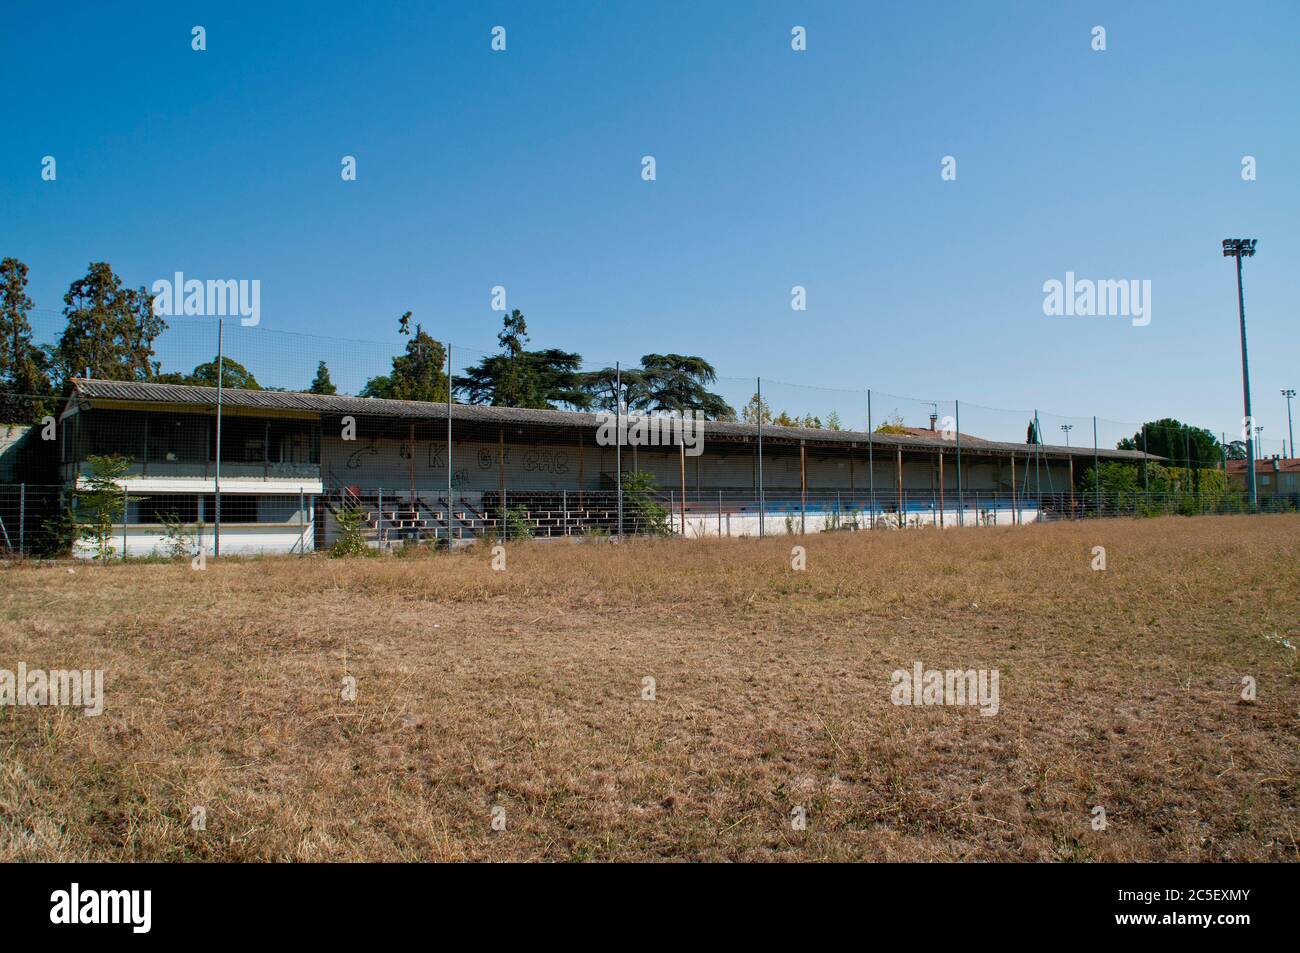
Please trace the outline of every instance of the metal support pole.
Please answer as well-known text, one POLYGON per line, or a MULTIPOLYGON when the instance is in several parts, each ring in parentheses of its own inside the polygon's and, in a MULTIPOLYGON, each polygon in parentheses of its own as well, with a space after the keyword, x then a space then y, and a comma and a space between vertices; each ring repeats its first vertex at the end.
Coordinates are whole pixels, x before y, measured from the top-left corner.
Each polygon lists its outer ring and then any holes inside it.
POLYGON ((562 491, 562 506, 563 534, 566 538, 569 534, 568 523, 567 492, 567 488, 562 491))
POLYGON ((446 468, 447 484, 447 508, 446 513, 447 541, 448 551, 451 547, 452 534, 453 483, 452 410, 453 399, 452 378, 453 367, 452 358, 452 346, 448 342, 447 351, 448 372, 447 419, 447 464, 446 468))
POLYGON ((1012 515, 1012 525, 1019 525, 1019 510, 1017 500, 1015 462, 1014 451, 1011 456, 1011 493, 1012 515))
POLYGON ((19 540, 19 552, 20 558, 25 552, 25 482, 20 487, 19 540))
POLYGON ((874 481, 873 434, 871 393, 870 388, 867 393, 868 466, 869 499, 871 508, 870 523, 870 528, 874 529, 875 506, 874 491, 874 481))
POLYGON ((303 488, 300 486, 299 502, 300 524, 300 556, 305 554, 305 525, 306 521, 305 504, 305 494, 303 488))
POLYGON ((944 485, 944 467, 942 450, 941 447, 938 451, 939 500, 939 524, 941 529, 945 526, 944 513, 945 502, 944 485))
MULTIPOLYGON (((1246 329, 1244 311, 1244 295, 1242 271, 1242 256, 1239 248, 1235 256, 1239 303, 1240 340, 1242 361, 1244 408, 1246 428, 1253 427, 1254 422, 1252 413, 1248 366, 1246 329)), ((1249 429, 1246 434, 1247 458, 1247 477, 1252 510, 1258 510, 1258 500, 1256 478, 1255 455, 1249 429)))
POLYGON ((964 494, 961 470, 961 455, 960 434, 961 436, 959 401, 954 401, 955 407, 956 470, 956 476, 959 510, 958 526, 964 526, 964 494))
POLYGON ((624 416, 623 397, 621 385, 621 364, 616 362, 616 484, 617 506, 617 538, 621 541, 623 534, 623 498, 621 456, 621 449, 624 438, 624 416))
POLYGON ((722 538, 722 490, 718 489, 718 508, 717 513, 718 535, 719 539, 722 538))
POLYGON ((764 407, 761 395, 761 377, 756 378, 758 404, 757 408, 758 428, 757 444, 759 507, 759 534, 761 539, 765 534, 765 501, 763 476, 762 431, 764 412, 764 407))
POLYGON ((1099 468, 1099 459, 1097 433, 1097 419, 1094 414, 1093 420, 1094 442, 1094 467, 1095 495, 1097 515, 1100 519, 1101 513, 1101 480, 1099 468))
POLYGON ((124 486, 123 493, 122 539, 123 546, 122 557, 125 562, 127 556, 127 526, 129 506, 129 494, 124 486))
POLYGON ((685 440, 683 439, 679 442, 680 454, 680 479, 681 501, 680 531, 684 539, 686 535, 686 490, 685 467, 685 440))
POLYGON ((218 367, 216 425, 214 485, 215 507, 214 536, 214 558, 220 557, 221 515, 221 489, 220 480, 222 437, 223 374, 224 366, 224 320, 219 318, 218 323, 218 352, 217 363, 218 367))
POLYGON ((800 442, 800 461, 801 495, 800 534, 802 535, 806 534, 806 500, 807 492, 806 469, 806 447, 805 443, 802 439, 800 442))

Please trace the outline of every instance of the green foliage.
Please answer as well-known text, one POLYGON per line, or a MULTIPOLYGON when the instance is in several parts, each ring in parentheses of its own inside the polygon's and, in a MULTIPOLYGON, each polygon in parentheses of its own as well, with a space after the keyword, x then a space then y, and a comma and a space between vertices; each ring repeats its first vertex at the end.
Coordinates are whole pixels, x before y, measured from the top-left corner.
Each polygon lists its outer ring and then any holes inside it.
POLYGON ((363 531, 364 513, 359 507, 347 506, 337 511, 336 518, 339 534, 329 551, 330 556, 335 558, 372 556, 375 552, 368 545, 363 531))
POLYGON ((83 375, 88 368, 94 378, 127 381, 153 379, 157 373, 152 344, 168 325, 153 312, 153 298, 145 288, 126 289, 107 262, 90 263, 86 276, 72 283, 64 297, 66 326, 53 352, 53 370, 62 382, 83 375))
POLYGON ((832 410, 828 416, 826 422, 826 429, 833 431, 840 431, 844 429, 842 425, 840 417, 837 411, 832 410))
POLYGON ((665 536, 671 533, 669 511, 656 500, 657 488, 654 483, 653 474, 645 471, 631 471, 623 474, 623 502, 625 522, 631 522, 632 532, 657 536, 665 536))
MULTIPOLYGON (((197 386, 218 387, 218 364, 215 359, 198 365, 191 374, 170 373, 156 375, 153 380, 159 383, 170 383, 197 386)), ((221 359, 221 384, 223 388, 251 390, 263 390, 250 371, 229 356, 223 355, 221 359)))
POLYGON ((86 458, 92 472, 86 477, 86 486, 77 491, 75 517, 81 539, 92 545, 96 558, 106 560, 116 553, 112 543, 116 524, 121 522, 125 505, 124 492, 117 482, 126 474, 132 462, 128 457, 116 455, 91 455, 86 458))
POLYGON ((331 380, 328 368, 325 361, 321 360, 318 364, 318 369, 309 389, 309 393, 321 395, 335 395, 337 391, 331 380))
POLYGON ((505 530, 506 538, 510 540, 524 540, 533 538, 534 534, 533 525, 526 508, 518 504, 507 509, 505 516, 505 530))
MULTIPOLYGON (((1219 467, 1223 456, 1224 448, 1209 430, 1196 428, 1172 418, 1164 418, 1159 420, 1146 423, 1133 437, 1122 439, 1117 445, 1118 449, 1145 451, 1153 455, 1167 458, 1171 464, 1204 468, 1219 467)), ((1244 444, 1240 444, 1242 457, 1234 457, 1233 452, 1229 452, 1229 459, 1244 459, 1244 444)))
POLYGON ((33 424, 54 410, 53 390, 48 379, 48 361, 44 352, 32 344, 32 332, 27 316, 34 303, 26 292, 28 269, 24 263, 11 257, 0 260, 0 423, 33 424))
POLYGON ((773 420, 770 405, 755 392, 741 411, 741 421, 756 426, 760 424, 771 424, 773 420))
POLYGON ((517 309, 503 317, 503 328, 498 337, 503 353, 486 357, 454 382, 455 388, 469 403, 551 410, 559 403, 583 410, 591 405, 594 396, 587 389, 584 375, 580 373, 581 358, 579 354, 553 349, 527 351, 528 334, 524 315, 517 309))
POLYGON ((873 432, 885 434, 894 434, 905 435, 909 433, 900 414, 895 410, 892 415, 886 417, 885 421, 875 427, 873 432))
POLYGON ((176 512, 159 516, 163 529, 163 555, 169 559, 189 558, 198 554, 200 548, 199 542, 204 524, 201 520, 195 524, 184 524, 176 512))
POLYGON ((444 367, 446 363, 446 352, 444 346, 433 339, 417 323, 415 335, 406 343, 405 354, 393 358, 391 374, 370 378, 359 396, 400 400, 431 402, 445 402, 448 398, 448 379, 444 367))

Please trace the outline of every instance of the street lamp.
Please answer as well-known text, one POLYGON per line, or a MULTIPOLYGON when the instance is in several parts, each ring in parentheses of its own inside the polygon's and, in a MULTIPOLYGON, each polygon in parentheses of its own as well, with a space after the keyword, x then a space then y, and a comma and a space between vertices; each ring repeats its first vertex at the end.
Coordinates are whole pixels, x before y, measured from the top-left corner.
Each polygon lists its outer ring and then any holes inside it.
POLYGON ((1294 437, 1292 427, 1291 402, 1296 395, 1295 389, 1289 388, 1281 390, 1281 394, 1287 399, 1288 431, 1290 452, 1290 456, 1294 458, 1296 454, 1294 443, 1294 437))
MULTIPOLYGON (((1226 239, 1222 241, 1223 257, 1235 257, 1237 278, 1239 306, 1239 319, 1242 363, 1245 428, 1251 426, 1252 420, 1244 307, 1244 294, 1242 280, 1242 258, 1254 256, 1257 239, 1226 239)), ((1247 446, 1247 477, 1252 509, 1258 509, 1258 501, 1255 470, 1255 455, 1249 438, 1250 434, 1247 428, 1245 435, 1247 446)))
POLYGON ((1065 435, 1065 445, 1069 448, 1069 433, 1073 428, 1073 424, 1062 424, 1061 428, 1065 435))

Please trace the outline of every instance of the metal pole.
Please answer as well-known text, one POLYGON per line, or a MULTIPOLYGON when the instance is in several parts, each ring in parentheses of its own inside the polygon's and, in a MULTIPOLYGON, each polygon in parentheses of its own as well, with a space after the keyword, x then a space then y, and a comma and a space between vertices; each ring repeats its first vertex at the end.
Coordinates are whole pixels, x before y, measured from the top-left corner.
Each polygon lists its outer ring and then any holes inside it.
POLYGON ((1099 469, 1099 458, 1097 436, 1097 419, 1094 414, 1093 420, 1094 442, 1094 466, 1095 496, 1097 511, 1097 516, 1101 517, 1101 481, 1099 469))
POLYGON ((303 488, 300 485, 300 498, 299 502, 300 522, 300 556, 305 554, 305 496, 303 488))
POLYGON ((1149 475, 1148 471, 1149 467, 1146 457, 1148 453, 1148 445, 1146 427, 1144 422, 1142 426, 1143 451, 1144 455, 1143 466, 1144 493, 1147 497, 1148 504, 1150 503, 1149 494, 1149 475))
POLYGON ((452 405, 453 401, 452 380, 452 347, 449 342, 447 347, 448 379, 447 414, 447 509, 446 513, 447 539, 448 550, 450 551, 452 536, 452 494, 453 490, 452 433, 452 405))
POLYGON ((127 556, 127 525, 129 505, 129 494, 125 486, 123 489, 123 498, 124 504, 122 522, 122 538, 123 546, 122 557, 125 562, 127 556))
POLYGON ((20 484, 20 503, 19 526, 19 555, 22 556, 25 552, 25 483, 20 484))
POLYGON ((1287 402, 1288 428, 1288 435, 1289 439, 1288 444, 1290 448, 1290 456, 1295 457, 1296 455, 1292 425, 1292 399, 1295 395, 1294 389, 1288 389, 1281 391, 1287 402))
POLYGON ((867 414, 869 477, 869 499, 871 508, 870 523, 870 528, 874 529, 875 504, 874 493, 874 470, 873 447, 872 402, 870 388, 867 393, 867 414))
POLYGON ((761 377, 756 378, 758 405, 757 409, 758 429, 757 453, 758 459, 759 521, 760 538, 764 536, 765 528, 765 503, 763 473, 762 438, 762 428, 764 413, 764 407, 761 395, 761 377))
POLYGON ((960 418, 959 401, 954 401, 955 405, 956 471, 956 476, 959 506, 959 526, 964 526, 964 494, 961 473, 960 432, 960 418))
POLYGON ((623 399, 621 384, 621 364, 616 361, 616 482, 617 504, 617 538, 621 541, 623 534, 623 497, 621 459, 621 450, 624 434, 623 399))
MULTIPOLYGON (((1244 311, 1244 296, 1241 251, 1239 247, 1235 256, 1239 303, 1239 317, 1243 383, 1244 412, 1247 426, 1253 426, 1248 366, 1246 329, 1244 311)), ((1249 431, 1246 435, 1247 453, 1247 474, 1252 510, 1258 510, 1258 501, 1256 481, 1255 454, 1249 431)))
POLYGON ((214 481, 215 501, 214 542, 214 558, 220 557, 221 511, 221 488, 220 483, 222 428, 223 377, 224 361, 223 339, 224 331, 224 320, 219 318, 218 325, 218 368, 215 459, 214 481))

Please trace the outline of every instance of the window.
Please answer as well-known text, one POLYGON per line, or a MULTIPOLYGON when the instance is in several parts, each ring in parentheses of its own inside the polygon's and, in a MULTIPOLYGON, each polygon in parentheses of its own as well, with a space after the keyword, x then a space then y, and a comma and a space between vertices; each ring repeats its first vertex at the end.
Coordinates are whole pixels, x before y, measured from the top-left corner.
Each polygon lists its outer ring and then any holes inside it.
POLYGON ((135 524, 155 524, 162 523, 164 519, 177 519, 183 523, 195 523, 198 519, 198 496, 191 494, 151 494, 140 498, 133 498, 129 500, 128 523, 135 524))

